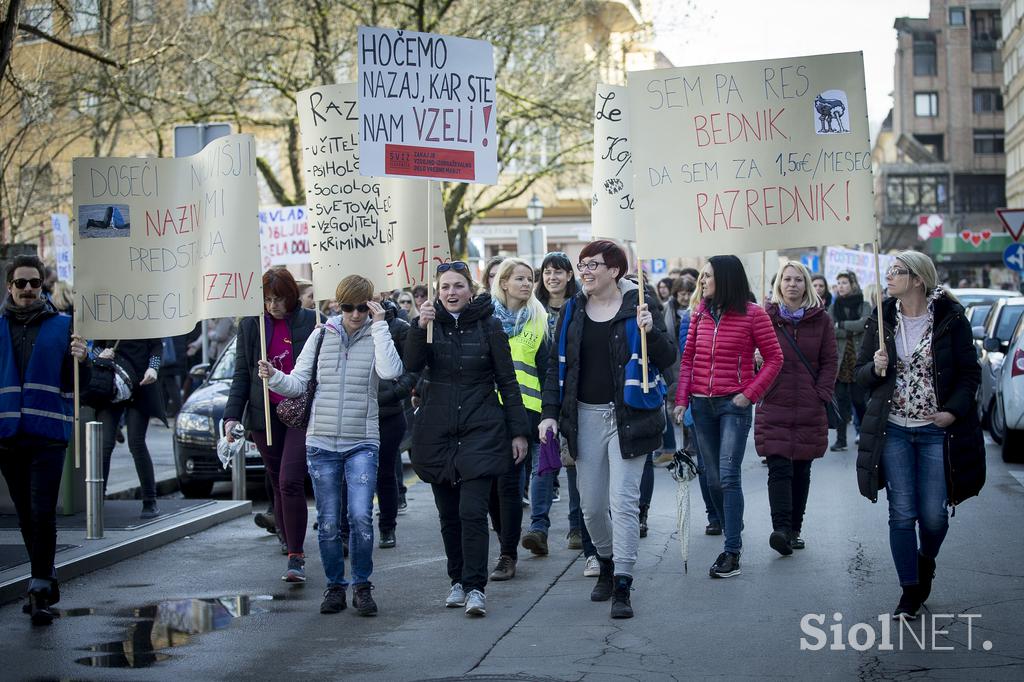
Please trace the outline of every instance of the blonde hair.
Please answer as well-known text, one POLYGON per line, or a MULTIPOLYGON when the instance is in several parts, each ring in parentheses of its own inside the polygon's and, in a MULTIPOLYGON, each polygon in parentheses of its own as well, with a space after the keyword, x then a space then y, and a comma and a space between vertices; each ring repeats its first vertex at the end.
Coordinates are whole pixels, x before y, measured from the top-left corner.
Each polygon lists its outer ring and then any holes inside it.
POLYGON ((59 280, 53 284, 53 290, 51 296, 51 300, 57 310, 61 312, 65 312, 71 308, 73 304, 73 295, 72 286, 63 280, 59 280))
MULTIPOLYGON (((504 259, 499 265, 492 279, 491 296, 507 308, 509 307, 508 294, 500 287, 510 279, 516 267, 522 266, 528 269, 536 281, 536 276, 533 268, 527 261, 513 257, 504 259)), ((525 304, 527 325, 540 321, 544 329, 545 336, 550 334, 550 329, 547 323, 548 314, 544 306, 535 295, 535 289, 531 287, 531 294, 525 304)))
POLYGON ((793 268, 803 278, 805 286, 805 290, 803 298, 801 301, 801 307, 808 308, 822 306, 822 301, 812 285, 810 272, 800 261, 789 260, 783 263, 774 279, 774 284, 772 290, 773 302, 782 305, 784 298, 782 292, 782 281, 784 273, 787 268, 793 268))
POLYGON ((337 286, 336 291, 336 301, 340 304, 353 304, 357 305, 373 299, 374 293, 374 287, 373 283, 364 277, 357 275, 350 275, 341 280, 337 286))

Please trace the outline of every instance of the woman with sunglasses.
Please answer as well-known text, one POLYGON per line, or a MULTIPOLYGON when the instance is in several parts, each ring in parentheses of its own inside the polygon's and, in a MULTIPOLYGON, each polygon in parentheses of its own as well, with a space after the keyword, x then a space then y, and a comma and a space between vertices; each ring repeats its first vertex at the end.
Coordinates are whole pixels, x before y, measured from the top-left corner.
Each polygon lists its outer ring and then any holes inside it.
POLYGON ((383 307, 374 300, 374 285, 364 277, 350 274, 337 285, 336 296, 342 315, 330 318, 299 355, 290 373, 281 371, 268 362, 259 362, 259 376, 268 379, 270 389, 287 397, 302 396, 313 377, 317 382, 311 403, 305 437, 307 466, 312 480, 316 505, 320 554, 327 581, 320 613, 335 614, 346 608, 347 585, 353 585, 352 605, 360 616, 374 616, 379 610, 372 596, 373 500, 376 485, 380 439, 378 412, 378 382, 399 378, 404 369, 391 335, 383 307), (352 532, 350 536, 351 581, 346 579, 340 516, 347 513, 352 532), (347 487, 348 500, 347 511, 341 508, 341 486, 347 487))
POLYGON ((597 552, 600 573, 591 594, 591 601, 612 601, 611 618, 632 618, 630 595, 640 536, 640 484, 647 455, 660 447, 665 426, 664 385, 657 373, 672 366, 676 352, 663 327, 663 318, 653 315, 646 305, 639 305, 638 286, 624 277, 629 269, 624 250, 611 240, 593 241, 582 250, 578 265, 584 290, 563 306, 556 333, 559 363, 550 363, 544 387, 543 418, 538 428, 541 442, 560 432, 566 437, 570 456, 575 460, 583 514, 597 552), (640 358, 641 330, 646 331, 652 386, 647 393, 642 392, 640 358))
POLYGON ((451 587, 445 601, 446 608, 465 607, 466 615, 485 616, 489 533, 487 519, 492 483, 527 457, 529 423, 519 387, 508 340, 487 292, 473 298, 474 284, 467 265, 458 261, 437 266, 437 300, 422 304, 417 324, 407 334, 405 358, 409 372, 428 371, 429 386, 416 417, 411 458, 418 477, 431 485, 439 516, 451 587), (427 344, 427 325, 434 321, 433 343, 427 344))
POLYGON ((876 503, 879 488, 886 487, 889 510, 889 542, 902 593, 892 618, 914 619, 931 592, 937 556, 948 529, 947 505, 954 507, 980 492, 985 480, 985 448, 977 412, 976 395, 981 373, 972 339, 972 330, 961 305, 947 289, 938 286, 936 268, 928 257, 916 251, 901 252, 885 275, 889 298, 870 315, 857 360, 856 380, 870 393, 862 423, 857 465, 860 494, 876 503), (884 323, 885 348, 879 348, 878 319, 884 323))
POLYGON ((276 407, 286 396, 270 391, 270 429, 273 445, 268 445, 262 382, 258 375, 258 364, 261 357, 259 323, 266 327, 267 358, 277 370, 287 373, 291 372, 317 322, 315 311, 302 307, 298 283, 286 268, 274 268, 264 273, 262 280, 265 312, 261 317, 246 317, 241 320, 235 348, 235 369, 224 414, 224 435, 233 443, 235 426, 241 425, 260 453, 271 484, 274 520, 288 555, 286 570, 281 578, 288 582, 304 582, 304 543, 308 519, 305 489, 306 465, 305 430, 287 427, 277 416, 276 407))

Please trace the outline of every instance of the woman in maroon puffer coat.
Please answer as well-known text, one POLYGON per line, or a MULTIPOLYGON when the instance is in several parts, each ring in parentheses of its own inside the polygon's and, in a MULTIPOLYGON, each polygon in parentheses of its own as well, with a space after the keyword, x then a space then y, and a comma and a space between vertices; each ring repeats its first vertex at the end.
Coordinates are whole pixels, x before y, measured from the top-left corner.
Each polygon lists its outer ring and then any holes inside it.
POLYGON ((810 274, 800 262, 788 261, 775 281, 773 301, 767 308, 784 356, 782 369, 775 383, 757 407, 755 423, 755 446, 759 456, 766 457, 769 469, 768 487, 773 529, 769 545, 785 557, 805 546, 800 534, 809 488, 811 461, 823 456, 828 445, 828 422, 826 408, 832 397, 838 369, 838 360, 833 323, 810 283, 810 274))

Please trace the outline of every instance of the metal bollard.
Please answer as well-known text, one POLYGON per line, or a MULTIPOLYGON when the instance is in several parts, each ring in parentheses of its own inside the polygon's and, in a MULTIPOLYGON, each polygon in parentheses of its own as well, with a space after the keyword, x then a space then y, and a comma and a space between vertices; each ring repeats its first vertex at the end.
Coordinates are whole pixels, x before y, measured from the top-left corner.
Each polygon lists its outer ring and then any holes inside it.
POLYGON ((245 446, 238 448, 232 458, 232 500, 247 500, 246 475, 245 446))
POLYGON ((86 539, 102 539, 104 535, 104 488, 102 452, 102 422, 92 421, 86 424, 86 520, 87 524, 86 539))

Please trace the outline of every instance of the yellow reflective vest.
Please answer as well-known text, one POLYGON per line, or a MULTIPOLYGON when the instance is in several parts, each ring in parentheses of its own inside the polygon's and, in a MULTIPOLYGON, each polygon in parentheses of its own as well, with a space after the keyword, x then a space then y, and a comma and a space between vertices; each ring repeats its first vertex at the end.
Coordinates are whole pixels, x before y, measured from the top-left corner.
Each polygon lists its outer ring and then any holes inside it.
POLYGON ((511 354, 524 405, 528 410, 538 413, 542 410, 541 380, 536 363, 536 355, 542 343, 544 335, 547 329, 547 314, 540 318, 532 320, 517 336, 509 339, 511 354))

